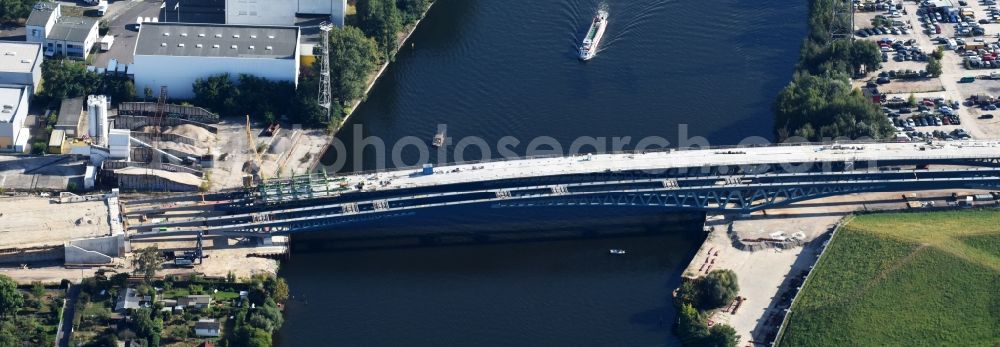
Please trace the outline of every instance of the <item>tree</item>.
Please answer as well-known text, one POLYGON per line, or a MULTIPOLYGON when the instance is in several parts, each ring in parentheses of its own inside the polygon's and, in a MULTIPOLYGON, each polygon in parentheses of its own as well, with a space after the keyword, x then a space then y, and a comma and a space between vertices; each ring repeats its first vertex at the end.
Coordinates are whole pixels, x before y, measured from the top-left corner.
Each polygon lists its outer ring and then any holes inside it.
POLYGON ((124 76, 115 74, 108 74, 99 79, 99 85, 98 89, 101 94, 109 96, 113 105, 117 105, 122 102, 132 101, 135 97, 136 93, 134 82, 130 79, 124 76))
POLYGON ((852 87, 846 75, 828 73, 822 76, 817 76, 806 73, 798 73, 793 78, 792 82, 780 92, 774 108, 776 114, 775 131, 779 141, 786 140, 790 135, 797 134, 808 135, 807 140, 818 141, 826 137, 874 138, 885 138, 895 131, 878 106, 852 87))
POLYGON ((943 46, 939 46, 929 55, 932 57, 940 61, 942 58, 943 60, 944 52, 944 48, 943 46))
POLYGON ((247 74, 241 74, 238 78, 238 84, 236 87, 238 91, 236 99, 239 107, 236 111, 241 115, 248 114, 257 119, 265 119, 267 113, 287 112, 290 108, 295 96, 295 87, 292 83, 285 81, 273 81, 263 78, 247 74))
POLYGON ((193 85, 193 89, 195 96, 193 102, 197 105, 207 108, 217 113, 227 116, 234 116, 238 115, 238 105, 239 91, 228 73, 221 74, 197 79, 193 85))
POLYGON ((701 296, 700 305, 701 309, 712 309, 724 306, 732 302, 739 290, 736 273, 731 270, 723 269, 718 270, 714 270, 710 273, 699 283, 701 296))
POLYGON ((915 94, 911 93, 910 93, 907 100, 907 104, 911 107, 912 107, 916 105, 916 98, 915 94))
POLYGON ((161 264, 163 260, 162 256, 156 246, 144 248, 137 252, 132 262, 136 274, 142 275, 147 283, 156 275, 156 271, 160 269, 161 264))
MULTIPOLYGON (((330 31, 330 71, 331 89, 333 96, 335 96, 342 106, 353 100, 361 98, 364 93, 369 74, 377 68, 378 50, 376 43, 371 39, 366 37, 359 29, 347 26, 343 29, 334 29, 330 31)), ((299 89, 305 89, 301 85, 299 89)))
POLYGON ((44 296, 45 292, 45 289, 41 282, 36 281, 31 283, 32 287, 31 288, 31 293, 36 299, 40 299, 44 296))
POLYGON ((153 347, 158 346, 163 329, 163 321, 159 318, 153 318, 152 311, 148 308, 139 308, 132 317, 132 328, 136 333, 137 336, 146 340, 149 346, 153 347))
POLYGON ((425 10, 426 11, 429 4, 429 0, 397 0, 397 6, 400 10, 404 24, 407 25, 419 20, 425 10))
POLYGON ((272 344, 272 338, 271 333, 261 329, 250 328, 246 346, 251 347, 270 347, 272 344))
POLYGON ((22 18, 26 18, 30 13, 35 2, 34 0, 0 0, 0 22, 4 23, 14 21, 22 18))
POLYGON ((942 73, 942 66, 939 60, 932 56, 928 57, 928 61, 927 65, 926 70, 931 76, 935 77, 939 77, 942 73))
POLYGON ((144 101, 147 101, 148 99, 152 99, 153 95, 153 92, 150 86, 145 86, 143 91, 144 93, 144 101))
POLYGON ((98 89, 99 79, 96 73, 88 71, 84 62, 62 58, 44 60, 42 66, 42 74, 44 81, 43 95, 53 100, 58 100, 92 94, 98 89))
POLYGON ((708 329, 708 335, 703 339, 703 343, 699 344, 702 346, 721 347, 733 347, 737 346, 739 337, 733 327, 723 324, 717 324, 708 329))
POLYGON ((11 316, 16 314, 23 304, 23 296, 17 289, 17 285, 15 281, 6 275, 0 275, 0 318, 11 316))
POLYGON ((398 34, 402 29, 402 19, 398 9, 394 0, 358 0, 356 3, 356 10, 362 31, 368 36, 374 38, 377 43, 383 59, 389 59, 395 51, 397 47, 398 34))
POLYGON ((271 280, 265 283, 265 289, 269 292, 270 298, 277 302, 282 302, 286 301, 288 297, 289 291, 287 283, 283 278, 275 276, 270 276, 271 280))
POLYGON ((684 345, 697 345, 708 333, 706 324, 702 315, 691 305, 686 303, 681 305, 678 311, 678 320, 675 329, 675 333, 684 345))

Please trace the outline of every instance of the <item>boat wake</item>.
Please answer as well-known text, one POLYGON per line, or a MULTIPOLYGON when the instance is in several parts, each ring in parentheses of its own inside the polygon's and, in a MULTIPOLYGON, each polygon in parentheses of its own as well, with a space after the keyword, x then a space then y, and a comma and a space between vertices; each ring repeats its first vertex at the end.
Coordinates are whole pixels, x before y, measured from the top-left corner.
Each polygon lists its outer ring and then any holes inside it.
MULTIPOLYGON (((652 0, 653 1, 635 2, 627 2, 615 13, 620 13, 616 18, 614 27, 610 25, 604 41, 598 49, 598 53, 613 46, 617 42, 626 39, 631 36, 633 32, 638 32, 639 28, 649 23, 651 19, 660 17, 668 8, 670 1, 652 0)), ((602 2, 598 8, 607 11, 608 7, 608 3, 602 2)))

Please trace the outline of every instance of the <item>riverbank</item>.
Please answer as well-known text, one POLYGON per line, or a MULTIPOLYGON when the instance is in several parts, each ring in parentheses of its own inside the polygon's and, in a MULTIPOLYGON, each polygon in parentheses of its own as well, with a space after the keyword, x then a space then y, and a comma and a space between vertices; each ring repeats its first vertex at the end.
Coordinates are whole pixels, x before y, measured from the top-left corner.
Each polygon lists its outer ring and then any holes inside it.
MULTIPOLYGON (((706 220, 707 237, 694 258, 684 271, 682 277, 693 278, 706 275, 710 270, 727 269, 736 272, 740 288, 739 296, 743 299, 735 309, 729 307, 712 312, 709 318, 712 322, 732 325, 740 336, 740 346, 756 343, 767 345, 774 340, 797 288, 801 285, 805 275, 816 261, 829 232, 835 228, 845 216, 861 211, 894 211, 911 209, 915 206, 948 206, 952 191, 925 191, 904 197, 899 193, 870 193, 832 197, 799 203, 754 214, 748 218, 733 216, 709 216, 706 220), (786 242, 777 241, 783 238, 790 239, 786 242)), ((969 191, 960 194, 973 194, 977 191, 969 191)))
MULTIPOLYGON (((398 34, 397 45, 397 49, 392 53, 392 57, 386 60, 367 80, 366 86, 362 97, 354 100, 348 103, 349 109, 340 121, 328 132, 325 138, 326 145, 322 146, 319 151, 308 151, 309 168, 308 173, 314 172, 324 154, 329 150, 330 143, 362 103, 366 100, 368 95, 383 75, 390 64, 395 61, 395 56, 398 55, 399 51, 405 48, 404 44, 408 41, 437 1, 431 1, 418 19, 402 32, 398 34)), ((304 158, 305 154, 299 158, 304 158)))

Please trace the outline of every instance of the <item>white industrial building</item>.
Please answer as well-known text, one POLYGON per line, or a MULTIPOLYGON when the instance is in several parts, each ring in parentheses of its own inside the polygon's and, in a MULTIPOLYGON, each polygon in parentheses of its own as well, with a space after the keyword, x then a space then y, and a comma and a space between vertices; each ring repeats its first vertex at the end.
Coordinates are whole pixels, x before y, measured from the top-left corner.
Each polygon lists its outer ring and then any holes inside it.
POLYGON ((29 93, 32 94, 37 90, 41 79, 41 65, 43 58, 41 43, 22 42, 0 41, 0 84, 26 85, 30 88, 29 93))
POLYGON ((110 129, 109 136, 108 145, 111 159, 120 159, 129 160, 131 151, 130 130, 126 129, 110 129))
POLYGON ((19 85, 0 85, 0 151, 11 152, 26 152, 28 149, 28 140, 30 136, 30 132, 28 128, 24 127, 24 123, 27 116, 29 105, 28 100, 29 90, 29 86, 19 85))
POLYGON ((226 24, 268 25, 295 25, 297 14, 310 15, 330 15, 330 21, 339 27, 343 27, 347 6, 347 0, 226 0, 226 24))
POLYGON ((25 24, 26 36, 26 41, 44 44, 44 52, 45 56, 62 55, 77 59, 86 59, 98 38, 98 20, 94 18, 82 17, 63 16, 61 12, 61 4, 43 1, 36 4, 25 24))
POLYGON ((142 25, 137 38, 132 65, 129 70, 135 77, 135 88, 139 93, 147 87, 156 90, 161 86, 167 86, 171 98, 189 99, 194 97, 193 84, 197 79, 227 73, 235 80, 241 74, 248 74, 275 81, 287 81, 297 85, 299 70, 299 47, 300 33, 298 27, 175 23, 147 23, 142 25))

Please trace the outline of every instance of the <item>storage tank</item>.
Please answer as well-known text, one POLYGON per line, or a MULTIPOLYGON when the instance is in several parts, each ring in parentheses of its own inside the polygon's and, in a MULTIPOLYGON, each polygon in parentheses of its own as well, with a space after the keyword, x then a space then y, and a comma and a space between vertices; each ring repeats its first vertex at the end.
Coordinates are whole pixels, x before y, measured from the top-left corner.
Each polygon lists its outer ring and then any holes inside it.
POLYGON ((107 98, 102 95, 90 95, 87 100, 88 110, 89 134, 93 139, 95 144, 102 145, 106 145, 109 129, 108 123, 107 98))
POLYGON ((88 130, 87 135, 92 138, 96 136, 97 132, 96 127, 97 125, 95 105, 92 101, 93 96, 89 96, 86 101, 87 111, 87 117, 88 130))

